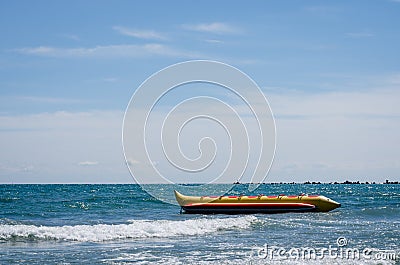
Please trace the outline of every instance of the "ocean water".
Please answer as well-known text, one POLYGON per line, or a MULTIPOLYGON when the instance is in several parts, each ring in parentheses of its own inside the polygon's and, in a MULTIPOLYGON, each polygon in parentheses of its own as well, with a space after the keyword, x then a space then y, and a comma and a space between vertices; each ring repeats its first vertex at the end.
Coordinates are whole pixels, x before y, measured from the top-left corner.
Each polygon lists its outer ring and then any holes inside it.
MULTIPOLYGON (((341 203, 342 207, 328 213, 292 213, 268 215, 194 215, 180 214, 179 206, 163 203, 151 197, 137 185, 0 185, 0 264, 215 264, 400 264, 400 185, 345 185, 263 184, 252 194, 321 194, 341 203)), ((246 187, 236 184, 231 194, 243 193, 246 187)), ((163 184, 156 188, 163 189, 163 184)))

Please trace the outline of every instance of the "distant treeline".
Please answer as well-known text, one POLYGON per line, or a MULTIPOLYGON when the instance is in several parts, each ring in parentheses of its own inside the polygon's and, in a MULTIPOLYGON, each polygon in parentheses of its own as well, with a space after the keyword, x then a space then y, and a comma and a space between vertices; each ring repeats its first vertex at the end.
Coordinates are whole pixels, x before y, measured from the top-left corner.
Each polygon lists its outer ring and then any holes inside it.
MULTIPOLYGON (((275 185, 282 184, 400 184, 400 182, 398 181, 392 181, 386 180, 386 181, 382 183, 378 182, 371 182, 365 181, 367 182, 353 181, 349 181, 347 180, 343 182, 317 182, 313 181, 313 182, 308 181, 304 182, 280 182, 262 183, 265 184, 277 184, 275 185)), ((236 182, 233 184, 247 184, 249 183, 244 183, 236 182)))

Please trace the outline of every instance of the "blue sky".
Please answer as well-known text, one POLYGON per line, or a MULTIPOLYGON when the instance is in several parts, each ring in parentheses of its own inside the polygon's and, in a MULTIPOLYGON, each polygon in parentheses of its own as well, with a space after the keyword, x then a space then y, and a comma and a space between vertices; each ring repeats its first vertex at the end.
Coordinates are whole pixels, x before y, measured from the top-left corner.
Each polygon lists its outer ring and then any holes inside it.
POLYGON ((132 182, 122 154, 121 133, 123 113, 135 89, 151 74, 174 63, 195 59, 216 60, 230 64, 242 70, 255 80, 268 99, 276 118, 277 136, 276 158, 267 181, 296 181, 315 180, 324 181, 352 179, 381 181, 387 179, 399 180, 399 175, 400 91, 400 0, 370 1, 253 1, 248 3, 229 1, 202 1, 197 3, 180 1, 4 1, 0 5, 0 183, 83 182, 132 182))

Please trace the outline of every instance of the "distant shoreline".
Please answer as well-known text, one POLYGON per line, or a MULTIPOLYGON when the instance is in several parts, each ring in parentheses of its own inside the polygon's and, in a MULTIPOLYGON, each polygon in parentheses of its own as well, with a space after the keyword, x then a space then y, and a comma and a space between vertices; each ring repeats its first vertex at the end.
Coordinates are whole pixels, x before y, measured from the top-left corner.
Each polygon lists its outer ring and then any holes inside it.
MULTIPOLYGON (((359 181, 349 181, 347 180, 343 182, 324 182, 316 181, 294 182, 276 182, 254 183, 242 183, 238 182, 230 183, 212 183, 210 184, 223 185, 227 185, 231 184, 236 185, 245 185, 254 184, 259 185, 257 184, 266 185, 294 185, 298 184, 305 185, 338 185, 342 184, 351 185, 383 185, 387 184, 392 185, 396 185, 400 184, 400 181, 392 181, 386 180, 385 182, 367 181, 363 182, 359 181)), ((176 184, 157 183, 145 183, 141 184, 133 183, 0 183, 0 185, 175 185, 176 184)), ((204 185, 208 183, 175 183, 178 185, 204 185)))
MULTIPOLYGON (((308 185, 325 184, 330 184, 334 185, 341 184, 362 184, 366 185, 375 184, 400 184, 400 182, 398 181, 391 181, 387 180, 384 182, 377 182, 373 181, 371 182, 367 181, 363 182, 357 181, 349 181, 347 180, 343 182, 336 182, 338 181, 332 182, 317 182, 313 181, 313 182, 308 181, 304 182, 275 182, 261 183, 264 184, 280 185, 283 184, 304 184, 308 185)), ((248 183, 240 183, 236 182, 232 184, 250 184, 248 183)))

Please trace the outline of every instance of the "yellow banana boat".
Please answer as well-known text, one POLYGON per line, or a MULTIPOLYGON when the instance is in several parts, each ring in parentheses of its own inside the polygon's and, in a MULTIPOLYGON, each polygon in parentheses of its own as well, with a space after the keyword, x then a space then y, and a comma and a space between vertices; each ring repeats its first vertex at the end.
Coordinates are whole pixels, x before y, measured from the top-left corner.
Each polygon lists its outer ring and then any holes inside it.
POLYGON ((335 209, 341 206, 341 204, 324 196, 316 195, 303 195, 305 194, 290 196, 283 195, 273 196, 260 195, 256 196, 247 196, 243 195, 239 196, 187 196, 182 194, 177 191, 174 191, 176 199, 183 213, 198 214, 217 214, 221 213, 228 214, 242 214, 265 213, 305 212, 327 212, 335 209))

